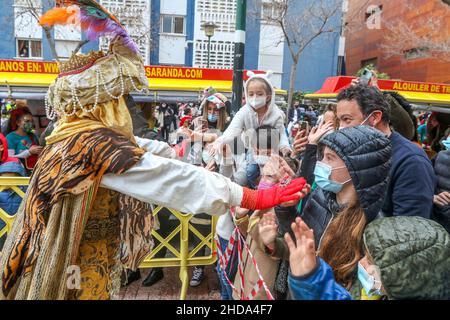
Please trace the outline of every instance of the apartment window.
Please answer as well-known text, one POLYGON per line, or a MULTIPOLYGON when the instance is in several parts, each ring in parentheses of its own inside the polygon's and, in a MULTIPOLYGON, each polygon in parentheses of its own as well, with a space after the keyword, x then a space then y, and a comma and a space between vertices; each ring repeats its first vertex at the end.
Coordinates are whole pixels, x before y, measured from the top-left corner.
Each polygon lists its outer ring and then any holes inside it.
POLYGON ((373 65, 376 69, 378 62, 378 58, 370 58, 372 59, 362 60, 361 63, 361 68, 365 68, 366 66, 373 65))
MULTIPOLYGON (((151 38, 154 28, 150 23, 151 7, 151 0, 100 0, 100 4, 110 11, 114 15, 115 15, 122 24, 127 30, 133 40, 134 40, 138 47, 141 55, 144 58, 145 64, 149 64, 151 38)), ((100 40, 100 47, 103 51, 107 51, 109 47, 109 39, 103 36, 100 40)))
POLYGON ((405 58, 408 60, 421 58, 425 58, 429 56, 429 48, 425 47, 420 47, 422 48, 415 48, 408 50, 407 49, 404 53, 405 58))
MULTIPOLYGON (((234 61, 234 41, 229 41, 211 40, 210 67, 220 69, 232 69, 234 61)), ((195 43, 194 63, 195 67, 203 68, 207 68, 208 54, 208 40, 203 40, 197 39, 195 43)))
POLYGON ((282 18, 284 9, 283 4, 278 3, 274 2, 266 2, 262 4, 262 8, 261 12, 263 21, 264 20, 277 20, 281 18, 282 18))
POLYGON ((162 33, 177 34, 185 34, 185 19, 184 17, 174 16, 163 16, 162 19, 162 28, 161 26, 162 33))
POLYGON ((17 39, 17 57, 24 58, 42 58, 42 41, 40 40, 17 39))

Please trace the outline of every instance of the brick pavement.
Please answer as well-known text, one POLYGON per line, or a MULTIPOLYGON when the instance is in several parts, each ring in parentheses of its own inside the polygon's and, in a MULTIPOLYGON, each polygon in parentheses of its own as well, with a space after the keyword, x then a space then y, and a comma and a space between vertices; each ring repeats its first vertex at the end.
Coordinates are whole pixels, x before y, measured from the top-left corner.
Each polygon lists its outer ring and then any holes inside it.
MULTIPOLYGON (((181 283, 179 279, 179 268, 173 267, 164 269, 164 279, 150 287, 146 287, 142 286, 142 282, 149 273, 151 269, 141 269, 141 279, 121 289, 119 297, 120 300, 178 300, 180 295, 181 283)), ((213 270, 213 266, 207 266, 205 269, 206 276, 201 285, 195 288, 189 287, 188 290, 186 300, 220 300, 220 286, 218 280, 217 275, 213 270)), ((193 268, 189 268, 189 280, 191 276, 193 268)))

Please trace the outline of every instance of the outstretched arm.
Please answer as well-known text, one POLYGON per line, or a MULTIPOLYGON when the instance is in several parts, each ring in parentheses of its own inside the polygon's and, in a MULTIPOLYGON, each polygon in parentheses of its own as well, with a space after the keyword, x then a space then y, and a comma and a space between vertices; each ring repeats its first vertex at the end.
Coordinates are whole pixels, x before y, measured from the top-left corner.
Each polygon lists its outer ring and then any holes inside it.
POLYGON ((168 143, 159 141, 142 138, 135 136, 135 139, 138 145, 142 148, 146 150, 146 151, 158 156, 166 158, 175 159, 176 157, 176 153, 175 151, 168 143))
POLYGON ((264 209, 273 207, 279 204, 299 199, 305 195, 305 181, 301 178, 292 181, 286 186, 276 186, 270 189, 256 191, 241 187, 219 174, 207 171, 203 168, 195 166, 175 160, 162 158, 147 152, 142 157, 139 163, 121 175, 109 174, 103 176, 101 186, 130 196, 142 201, 173 208, 182 212, 197 214, 206 213, 213 215, 220 215, 226 213, 231 206, 239 206, 250 209, 264 209))
POLYGON ((194 166, 180 161, 159 157, 148 152, 141 158, 140 162, 122 175, 108 174, 102 177, 101 186, 130 196, 142 201, 164 206, 188 213, 207 213, 215 215, 225 214, 230 206, 240 205, 243 195, 243 188, 233 183, 228 179, 218 174, 209 172, 203 168, 194 166))

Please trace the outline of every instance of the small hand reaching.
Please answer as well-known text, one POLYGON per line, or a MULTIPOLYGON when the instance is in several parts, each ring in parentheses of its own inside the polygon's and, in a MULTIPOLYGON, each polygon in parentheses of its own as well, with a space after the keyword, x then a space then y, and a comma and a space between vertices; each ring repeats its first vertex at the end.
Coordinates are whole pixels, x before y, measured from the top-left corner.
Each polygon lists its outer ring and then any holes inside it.
POLYGON ((38 155, 42 152, 43 148, 42 146, 34 145, 32 146, 31 146, 29 150, 30 154, 34 155, 38 155))
POLYGON ((259 228, 259 234, 265 246, 272 250, 274 249, 274 245, 275 241, 278 231, 278 226, 276 221, 276 217, 274 213, 268 213, 264 214, 260 221, 258 226, 259 228))
POLYGON ((185 135, 189 140, 194 140, 194 131, 189 129, 190 128, 182 127, 180 129, 181 133, 185 135))
POLYGON ((215 159, 211 159, 210 161, 205 168, 207 170, 213 172, 215 171, 217 167, 215 159))
POLYGON ((209 150, 209 154, 212 158, 213 157, 220 153, 220 151, 222 147, 221 143, 217 142, 216 142, 214 143, 213 143, 209 150))
POLYGON ((317 126, 312 129, 309 135, 308 139, 308 143, 310 144, 317 145, 320 139, 326 134, 333 131, 334 129, 334 123, 332 122, 328 122, 326 123, 322 123, 318 128, 317 126))
POLYGON ((309 228, 301 218, 296 218, 295 222, 291 226, 291 227, 296 239, 294 241, 288 233, 285 234, 285 240, 288 246, 290 253, 290 267, 292 275, 296 277, 304 276, 312 272, 316 268, 317 262, 315 247, 313 230, 309 228))
POLYGON ((289 176, 290 178, 294 178, 295 177, 295 173, 288 164, 285 159, 276 154, 272 154, 270 159, 272 164, 272 165, 276 165, 278 173, 279 173, 280 177, 289 176))

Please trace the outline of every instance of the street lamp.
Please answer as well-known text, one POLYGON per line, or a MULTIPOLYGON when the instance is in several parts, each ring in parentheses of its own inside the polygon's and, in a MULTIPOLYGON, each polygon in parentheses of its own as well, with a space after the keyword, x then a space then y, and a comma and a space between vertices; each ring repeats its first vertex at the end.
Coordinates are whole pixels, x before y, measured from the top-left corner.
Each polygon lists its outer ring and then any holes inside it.
POLYGON ((208 61, 207 68, 210 68, 210 59, 211 41, 211 37, 213 37, 215 32, 215 30, 218 26, 216 25, 212 22, 208 22, 203 25, 206 37, 208 37, 208 61))

